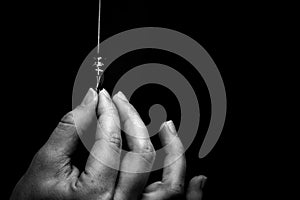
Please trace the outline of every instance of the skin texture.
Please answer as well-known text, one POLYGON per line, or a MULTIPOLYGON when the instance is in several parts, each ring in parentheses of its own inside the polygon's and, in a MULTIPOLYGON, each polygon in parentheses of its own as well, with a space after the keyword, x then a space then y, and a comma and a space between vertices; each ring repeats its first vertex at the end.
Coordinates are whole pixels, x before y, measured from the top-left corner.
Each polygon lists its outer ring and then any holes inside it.
POLYGON ((30 166, 15 188, 11 196, 10 200, 72 200, 132 200, 136 199, 151 200, 176 199, 202 200, 202 189, 207 177, 201 176, 194 177, 190 182, 186 194, 183 190, 186 164, 184 154, 184 149, 172 121, 164 122, 161 127, 159 135, 166 152, 165 165, 162 180, 146 186, 147 181, 155 158, 155 151, 149 137, 147 129, 137 112, 121 91, 112 98, 103 88, 98 94, 90 88, 81 104, 76 108, 64 116, 46 143, 35 155, 30 166), (95 136, 95 142, 86 163, 85 170, 81 173, 71 162, 71 156, 75 149, 80 137, 91 124, 95 111, 98 118, 97 128, 95 136), (124 127, 126 138, 130 151, 126 153, 121 161, 121 148, 122 141, 120 127, 124 127), (169 164, 173 159, 180 157, 176 161, 169 164))

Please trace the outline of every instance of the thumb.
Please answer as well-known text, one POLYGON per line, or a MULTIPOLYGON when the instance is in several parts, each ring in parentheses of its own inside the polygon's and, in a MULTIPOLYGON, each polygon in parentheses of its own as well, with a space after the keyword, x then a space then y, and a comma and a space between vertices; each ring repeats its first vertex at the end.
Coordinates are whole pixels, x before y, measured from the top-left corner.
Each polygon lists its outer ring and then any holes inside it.
POLYGON ((61 156, 61 155, 68 156, 73 152, 76 146, 77 142, 79 138, 92 122, 93 118, 95 115, 95 110, 97 103, 98 99, 98 95, 94 90, 90 88, 84 98, 81 104, 73 110, 65 115, 61 120, 56 128, 51 135, 49 139, 42 149, 46 149, 46 155, 50 154, 52 159, 61 156))

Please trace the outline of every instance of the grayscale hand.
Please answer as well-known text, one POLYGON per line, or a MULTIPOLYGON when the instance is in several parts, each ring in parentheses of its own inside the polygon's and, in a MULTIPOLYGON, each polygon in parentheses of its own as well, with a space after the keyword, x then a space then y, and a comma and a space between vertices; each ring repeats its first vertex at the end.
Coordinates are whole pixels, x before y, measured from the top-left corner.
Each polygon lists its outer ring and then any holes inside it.
MULTIPOLYGON (((147 129, 143 122, 134 108, 128 101, 121 91, 112 98, 104 89, 98 94, 91 88, 79 106, 64 116, 44 146, 35 155, 29 168, 16 186, 11 196, 11 200, 40 200, 44 199, 63 200, 123 200, 146 199, 155 200, 169 199, 183 195, 183 188, 185 169, 185 159, 183 155, 171 165, 165 167, 163 174, 163 180, 152 184, 145 188, 148 177, 151 170, 155 157, 155 151, 150 140, 147 129), (85 170, 81 173, 75 166, 71 164, 71 156, 74 151, 81 136, 91 124, 93 117, 96 113, 98 117, 97 130, 95 136, 95 142, 86 163, 85 170), (131 151, 126 154, 120 162, 122 140, 120 132, 120 121, 126 133, 126 140, 131 151)), ((169 144, 166 148, 167 155, 165 162, 172 160, 174 156, 183 154, 183 148, 181 143, 174 130, 169 128, 174 126, 172 122, 166 122, 161 126, 160 136, 161 140, 164 145, 169 144)), ((186 196, 188 200, 198 200, 202 199, 202 188, 205 181, 204 175, 192 179, 189 184, 186 196)))
POLYGON ((202 200, 202 189, 206 181, 206 177, 201 175, 193 178, 190 182, 188 186, 187 193, 184 193, 184 183, 186 163, 184 155, 184 149, 175 129, 175 127, 172 121, 169 121, 162 124, 159 134, 161 142, 164 146, 164 150, 166 151, 165 166, 163 171, 163 175, 162 180, 154 183, 145 188, 142 200, 153 200, 180 199, 184 199, 184 194, 187 200, 202 200), (169 166, 168 163, 173 163, 169 166))

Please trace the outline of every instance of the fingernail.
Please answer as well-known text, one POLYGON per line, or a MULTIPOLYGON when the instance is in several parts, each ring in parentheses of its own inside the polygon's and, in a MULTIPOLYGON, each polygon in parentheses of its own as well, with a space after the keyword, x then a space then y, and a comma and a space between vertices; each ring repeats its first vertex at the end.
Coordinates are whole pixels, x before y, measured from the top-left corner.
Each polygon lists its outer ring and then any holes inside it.
POLYGON ((207 180, 207 177, 202 175, 200 176, 202 176, 200 186, 200 187, 202 190, 207 180))
POLYGON ((172 121, 171 119, 170 121, 166 122, 167 125, 171 133, 175 135, 176 134, 176 130, 173 122, 172 121))
POLYGON ((166 125, 166 122, 162 123, 159 129, 159 133, 166 125))
POLYGON ((83 107, 84 106, 89 104, 94 100, 96 96, 96 92, 91 88, 90 88, 84 98, 82 102, 83 107))
POLYGON ((119 91, 117 95, 119 98, 125 101, 129 101, 128 100, 124 94, 120 91, 119 91))
POLYGON ((110 96, 108 92, 103 88, 100 92, 102 94, 108 98, 110 99, 110 96))

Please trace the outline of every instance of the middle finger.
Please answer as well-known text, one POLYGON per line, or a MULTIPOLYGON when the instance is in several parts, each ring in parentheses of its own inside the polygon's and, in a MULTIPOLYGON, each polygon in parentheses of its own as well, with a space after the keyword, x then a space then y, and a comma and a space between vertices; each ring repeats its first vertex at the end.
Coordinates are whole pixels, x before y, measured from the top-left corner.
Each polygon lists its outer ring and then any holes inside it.
POLYGON ((120 115, 120 119, 124 126, 124 130, 125 132, 128 145, 131 151, 126 154, 123 159, 121 165, 120 170, 120 174, 118 183, 115 194, 115 199, 137 199, 142 192, 145 185, 148 179, 149 173, 151 171, 152 167, 155 157, 155 153, 154 148, 150 140, 148 132, 146 127, 139 115, 132 105, 128 101, 123 93, 120 92, 113 97, 114 104, 115 103, 120 115))

